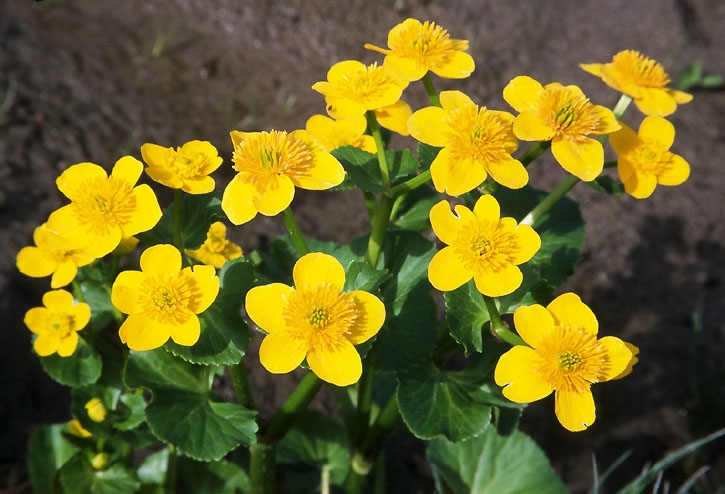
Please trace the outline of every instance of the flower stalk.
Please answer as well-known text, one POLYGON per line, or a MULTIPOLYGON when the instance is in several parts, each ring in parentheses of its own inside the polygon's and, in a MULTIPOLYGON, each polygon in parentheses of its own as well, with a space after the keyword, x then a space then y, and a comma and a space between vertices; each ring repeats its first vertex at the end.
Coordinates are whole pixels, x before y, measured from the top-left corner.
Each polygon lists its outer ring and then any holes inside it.
POLYGON ((298 225, 291 209, 289 205, 282 213, 284 223, 296 248, 299 255, 302 256, 309 253, 309 249, 298 225))
POLYGON ((440 99, 436 90, 431 76, 431 72, 429 71, 423 76, 422 80, 426 93, 432 105, 437 107, 441 107, 440 99))

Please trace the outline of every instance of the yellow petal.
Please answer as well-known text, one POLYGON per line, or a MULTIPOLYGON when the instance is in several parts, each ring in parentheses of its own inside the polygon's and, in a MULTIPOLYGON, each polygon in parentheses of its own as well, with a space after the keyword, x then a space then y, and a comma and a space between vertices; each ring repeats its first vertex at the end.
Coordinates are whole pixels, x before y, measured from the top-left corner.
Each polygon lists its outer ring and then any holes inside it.
MULTIPOLYGON (((348 340, 337 340, 333 342, 319 342, 315 345, 312 345, 312 349, 307 355, 307 361, 311 369, 320 379, 338 386, 346 386, 356 383, 360 378, 362 371, 362 366, 360 357, 354 346, 348 340)), ((326 339, 326 335, 320 335, 319 338, 326 339)))
POLYGON ((419 110, 412 114, 407 123, 408 129, 411 135, 416 139, 428 145, 439 147, 443 147, 449 143, 446 130, 449 128, 447 119, 448 115, 444 109, 431 106, 419 110))
POLYGON ((147 275, 139 271, 122 271, 117 277, 113 284, 111 294, 111 301, 116 308, 123 313, 128 314, 134 314, 144 312, 144 305, 140 295, 141 286, 147 279, 147 275))
POLYGON ((51 275, 57 269, 57 261, 47 252, 36 247, 28 246, 21 249, 18 253, 16 260, 16 265, 20 272, 31 277, 43 277, 51 275))
POLYGON ((248 291, 245 300, 245 305, 246 311, 251 320, 260 328, 269 333, 281 332, 286 330, 287 326, 283 318, 284 312, 293 289, 289 286, 279 283, 273 283, 267 285, 254 287, 248 291))
POLYGON ((492 195, 488 194, 480 197, 476 202, 474 206, 473 212, 475 216, 480 223, 491 223, 498 224, 500 217, 500 205, 492 195))
POLYGON ((215 187, 215 182, 213 178, 209 176, 203 176, 196 178, 188 178, 184 181, 182 189, 186 192, 190 194, 205 194, 214 191, 215 187))
POLYGON ((126 183, 129 187, 133 188, 138 181, 143 171, 143 164, 137 159, 131 156, 124 156, 116 162, 111 173, 111 177, 122 182, 126 183))
POLYGON ((503 387, 503 395, 510 400, 517 403, 530 403, 545 398, 554 390, 542 377, 533 364, 540 358, 533 349, 523 346, 515 346, 500 357, 495 369, 494 376, 496 384, 503 387))
POLYGON ((601 338, 598 342, 601 346, 605 348, 607 356, 607 365, 604 367, 602 376, 598 376, 600 382, 608 381, 617 377, 626 369, 633 357, 632 352, 625 342, 618 338, 610 336, 601 338))
POLYGON ((203 157, 202 164, 198 171, 199 175, 207 175, 213 172, 222 164, 223 160, 218 154, 217 148, 207 141, 192 140, 181 146, 180 152, 185 155, 195 156, 199 156, 203 157))
POLYGON ((624 370, 619 374, 611 379, 620 379, 629 375, 632 371, 634 365, 640 360, 636 357, 639 353, 639 348, 632 344, 624 341, 625 346, 629 349, 632 355, 630 360, 624 370))
POLYGON ((657 178, 659 184, 670 186, 680 185, 688 179, 690 172, 690 166, 683 158, 678 155, 672 155, 671 160, 669 165, 657 178))
POLYGON ((307 254, 301 257, 295 264, 293 270, 293 278, 296 290, 309 291, 317 290, 320 285, 331 285, 338 293, 341 292, 345 282, 345 275, 343 266, 333 256, 326 254, 317 252, 307 254))
POLYGON ((603 64, 599 63, 593 63, 591 64, 579 64, 579 67, 587 72, 592 74, 596 76, 601 76, 601 72, 602 70, 603 64))
POLYGON ((597 114, 598 119, 598 123, 592 133, 595 134, 609 134, 618 130, 621 128, 620 122, 616 118, 612 110, 600 105, 591 105, 591 111, 597 114))
POLYGON ((514 313, 514 324, 517 332, 525 342, 536 349, 542 342, 549 341, 555 336, 555 332, 556 324, 550 312, 545 308, 538 304, 528 306, 522 306, 517 308, 514 313))
POLYGON ((191 276, 196 284, 197 291, 197 295, 194 299, 190 301, 189 309, 196 314, 200 314, 210 307, 215 300, 218 294, 220 286, 219 278, 216 275, 216 269, 212 266, 197 265, 192 268, 184 268, 184 272, 190 273, 191 276))
POLYGON ((442 200, 433 206, 429 213, 430 220, 432 228, 436 236, 445 244, 450 245, 454 243, 460 231, 460 218, 451 211, 450 205, 447 200, 442 200))
POLYGON ((173 173, 170 169, 152 166, 148 166, 145 170, 148 176, 153 180, 163 185, 173 189, 178 189, 183 186, 184 182, 177 174, 173 173))
POLYGON ((557 390, 555 394, 555 409, 556 415, 561 424, 568 430, 575 432, 584 430, 594 422, 596 417, 593 396, 589 390, 581 392, 572 392, 557 390))
POLYGON ((670 95, 666 89, 662 88, 658 88, 640 87, 640 94, 639 98, 634 98, 634 102, 638 109, 646 115, 652 115, 664 117, 676 112, 677 104, 674 98, 670 95))
POLYGON ((551 147, 552 153, 561 166, 567 171, 581 180, 587 182, 591 181, 601 174, 603 169, 604 155, 602 144, 594 139, 586 137, 582 137, 575 140, 564 138, 554 138, 551 147))
POLYGON ((65 312, 73 305, 74 301, 72 294, 64 290, 54 290, 45 293, 42 298, 43 305, 52 311, 65 312))
POLYGON ((381 126, 399 134, 405 136, 409 136, 409 131, 407 127, 407 121, 412 115, 412 109, 405 101, 398 101, 395 103, 375 110, 376 119, 381 126))
POLYGON ((580 296, 570 292, 559 296, 550 303, 547 307, 557 324, 562 327, 567 325, 578 328, 583 331, 592 335, 596 335, 599 329, 598 322, 595 315, 591 309, 581 301, 580 296))
POLYGON ((253 202, 253 198, 256 196, 257 192, 252 184, 242 182, 237 174, 230 182, 224 190, 221 207, 228 218, 234 225, 240 225, 248 222, 256 216, 258 211, 253 202))
POLYGON ((517 116, 513 126, 513 132, 517 138, 526 141, 547 141, 552 139, 555 134, 555 130, 541 119, 535 111, 524 111, 517 116))
MULTIPOLYGON (((147 231, 153 228, 158 222, 163 215, 156 196, 152 189, 145 183, 134 188, 132 192, 135 202, 135 209, 128 219, 128 221, 122 225, 123 233, 123 237, 129 237, 139 233, 147 231)), ((118 245, 118 241, 114 247, 118 245)))
POLYGON ((73 324, 76 331, 83 329, 90 321, 91 313, 91 309, 89 305, 85 303, 77 303, 71 307, 70 312, 73 316, 74 319, 73 324))
POLYGON ((621 182, 626 185, 627 182, 632 180, 632 177, 635 172, 635 168, 630 161, 624 158, 619 158, 617 165, 617 171, 621 182))
POLYGON ((175 275, 180 272, 182 265, 181 255, 178 249, 172 245, 166 244, 159 244, 148 248, 141 254, 140 261, 140 266, 145 275, 175 275))
POLYGON ((149 143, 145 143, 140 148, 143 160, 151 167, 165 168, 167 164, 169 154, 174 152, 172 148, 164 147, 157 144, 149 143))
POLYGON ((674 125, 664 118, 655 116, 648 116, 641 123, 638 134, 641 139, 651 141, 657 142, 663 150, 669 150, 673 143, 675 136, 675 130, 674 125))
POLYGON ((175 321, 175 324, 171 327, 170 336, 175 343, 184 346, 192 346, 197 342, 200 336, 200 322, 197 316, 186 317, 182 322, 175 321))
POLYGON ((446 91, 441 91, 439 98, 442 108, 449 114, 454 110, 462 107, 475 106, 475 104, 470 97, 461 91, 455 90, 450 90, 446 91))
MULTIPOLYGON (((350 120, 364 115, 368 109, 366 105, 358 101, 352 100, 346 98, 332 97, 326 97, 326 111, 331 117, 337 120, 350 120)), ((314 90, 316 85, 313 85, 314 90)))
POLYGON ((693 100, 693 95, 682 91, 672 89, 668 89, 668 93, 673 97, 677 104, 685 104, 693 100))
POLYGON ((428 70, 426 66, 413 59, 401 56, 391 53, 385 57, 383 66, 388 73, 394 78, 409 82, 419 80, 425 75, 428 70))
POLYGON ((160 347, 168 341, 171 333, 171 326, 163 324, 159 324, 145 314, 130 314, 119 329, 119 335, 122 342, 128 345, 131 350, 140 351, 152 350, 160 347))
POLYGON ((285 175, 280 175, 276 177, 273 185, 263 191, 258 192, 256 196, 252 199, 255 208, 262 214, 268 216, 274 216, 278 214, 288 207, 292 201, 295 192, 295 188, 291 179, 285 175))
POLYGON ((304 359, 308 349, 308 345, 307 336, 289 330, 266 334, 260 347, 259 353, 260 361, 267 371, 274 374, 280 374, 290 372, 299 366, 304 359))
POLYGON ((385 320, 386 314, 385 306, 381 300, 375 296, 365 291, 354 291, 343 295, 354 299, 358 316, 353 324, 348 331, 347 338, 354 345, 360 344, 366 341, 378 333, 385 320))
POLYGON ((609 135, 609 137, 612 147, 619 156, 623 155, 633 149, 638 145, 639 139, 636 132, 625 124, 621 123, 621 129, 609 135))
POLYGON ((537 253, 541 246, 541 241, 540 237, 533 228, 528 225, 520 225, 515 229, 516 241, 518 248, 512 253, 511 258, 512 263, 518 265, 527 262, 537 253))
POLYGON ((340 184, 344 180, 346 173, 342 165, 337 159, 327 152, 323 152, 321 149, 316 153, 311 167, 307 169, 307 175, 291 176, 292 182, 299 187, 308 190, 326 190, 340 184))
POLYGON ((56 271, 52 274, 50 286, 55 289, 64 287, 73 281, 77 274, 77 265, 71 261, 64 261, 59 263, 58 263, 56 271))
POLYGON ((64 338, 60 339, 57 349, 57 354, 61 357, 67 357, 73 354, 77 346, 78 342, 78 335, 74 330, 64 338))
POLYGON ((431 67, 431 71, 440 77, 444 78, 457 79, 465 78, 471 75, 475 68, 475 62, 471 55, 461 51, 456 51, 449 54, 444 64, 439 64, 431 67))
POLYGON ((49 310, 45 307, 33 307, 27 311, 24 317, 24 323, 32 333, 39 334, 46 332, 46 322, 50 314, 49 310))
POLYGON ((436 253, 431 260, 428 267, 428 277, 430 282, 437 290, 444 291, 450 291, 458 288, 469 281, 473 276, 471 272, 462 262, 452 247, 445 247, 436 253))
POLYGON ((529 177, 526 169, 521 162, 508 155, 503 155, 497 159, 493 160, 488 163, 488 171, 494 181, 510 189, 519 189, 523 187, 528 183, 529 177))
POLYGON ((521 284, 523 280, 523 276, 521 270, 513 264, 507 264, 495 271, 481 270, 474 271, 473 276, 474 281, 479 292, 490 297, 497 297, 510 294, 516 290, 521 284))
POLYGON ((64 171, 56 180, 56 184, 58 188, 66 197, 72 201, 79 199, 83 194, 83 189, 80 185, 87 180, 92 179, 108 179, 107 173, 101 166, 91 163, 86 162, 73 165, 64 171))
POLYGON ((55 354, 60 344, 60 339, 57 332, 50 332, 48 333, 40 334, 35 340, 34 345, 34 349, 39 356, 43 357, 55 354))
POLYGON ((487 174, 483 166, 469 157, 461 159, 447 147, 442 149, 434 160, 430 168, 431 176, 435 187, 438 192, 444 192, 452 196, 457 196, 463 194, 472 190, 485 181, 487 174))
POLYGON ((503 95, 505 101, 513 108, 520 113, 525 111, 534 110, 539 98, 539 93, 543 90, 543 86, 539 82, 528 76, 517 76, 509 82, 509 84, 504 88, 503 95))
POLYGON ((348 75, 348 74, 364 70, 365 66, 363 63, 356 60, 344 60, 335 64, 328 70, 327 79, 330 82, 339 82, 344 80, 348 75))
POLYGON ((657 182, 657 178, 655 175, 642 173, 634 167, 632 173, 626 180, 623 180, 625 191, 633 197, 639 199, 644 199, 650 197, 656 188, 657 182))

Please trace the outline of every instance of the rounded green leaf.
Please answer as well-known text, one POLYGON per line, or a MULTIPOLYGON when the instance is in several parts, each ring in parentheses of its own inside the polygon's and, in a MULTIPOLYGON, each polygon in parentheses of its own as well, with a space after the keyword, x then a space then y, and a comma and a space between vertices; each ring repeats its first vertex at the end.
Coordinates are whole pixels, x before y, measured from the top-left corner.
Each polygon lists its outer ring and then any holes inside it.
POLYGON ((102 361, 100 356, 93 347, 89 346, 83 338, 79 338, 77 347, 75 351, 71 356, 65 357, 61 357, 56 354, 45 357, 40 357, 41 364, 46 373, 53 379, 61 384, 73 387, 84 386, 96 382, 101 375, 102 367, 102 361))

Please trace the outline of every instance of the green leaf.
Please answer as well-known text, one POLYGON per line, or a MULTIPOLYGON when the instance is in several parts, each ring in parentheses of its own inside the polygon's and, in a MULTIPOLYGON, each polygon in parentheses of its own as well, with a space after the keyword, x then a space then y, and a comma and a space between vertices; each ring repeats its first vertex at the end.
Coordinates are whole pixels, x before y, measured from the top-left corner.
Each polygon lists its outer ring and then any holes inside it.
POLYGON ((421 166, 421 171, 428 170, 442 148, 432 146, 419 142, 417 148, 418 160, 421 166))
POLYGON ((536 444, 525 434, 519 431, 505 437, 499 436, 494 428, 488 428, 482 435, 455 444, 443 438, 437 438, 430 443, 427 455, 434 469, 438 472, 454 493, 502 494, 517 493, 558 494, 567 492, 566 487, 553 470, 546 456, 536 444))
POLYGON ((144 484, 157 484, 162 485, 165 481, 169 456, 169 448, 164 448, 146 457, 137 470, 137 474, 140 481, 144 484))
POLYGON ((595 179, 586 183, 591 187, 596 190, 610 195, 619 195, 625 192, 624 186, 621 183, 617 182, 611 177, 607 175, 600 175, 595 179))
POLYGON ((303 463, 321 470, 326 468, 329 472, 331 482, 336 485, 342 485, 347 475, 350 462, 350 447, 347 432, 343 426, 319 412, 306 411, 296 419, 294 426, 277 445, 277 462, 282 463, 303 463))
MULTIPOLYGON (((181 242, 185 249, 198 249, 206 239, 206 235, 211 224, 226 217, 221 209, 221 195, 219 191, 206 194, 182 194, 180 221, 181 242)), ((173 222, 175 205, 173 203, 164 208, 162 218, 152 230, 135 236, 147 244, 171 243, 173 237, 173 222)))
POLYGON ((440 196, 431 188, 427 186, 423 186, 416 189, 406 195, 402 200, 395 218, 393 224, 401 228, 416 231, 424 231, 430 229, 429 213, 432 206, 441 200, 440 196))
POLYGON ((415 173, 418 169, 420 165, 408 148, 402 150, 390 151, 386 151, 386 160, 388 165, 390 182, 392 186, 397 185, 415 173))
POLYGON ((82 455, 77 455, 62 467, 58 478, 63 492, 71 492, 81 494, 89 493, 98 494, 124 494, 135 491, 141 486, 133 472, 119 463, 112 465, 106 470, 94 470, 90 462, 82 455))
POLYGON ((255 283, 254 269, 249 261, 239 258, 225 263, 219 274, 220 282, 220 291, 214 303, 200 315, 201 331, 199 341, 191 346, 183 346, 170 341, 164 347, 173 353, 192 363, 211 365, 232 365, 241 361, 250 338, 249 329, 240 312, 247 292, 255 283))
POLYGON ((124 431, 134 429, 145 421, 145 414, 146 402, 142 396, 134 394, 122 394, 119 400, 119 415, 113 423, 113 427, 120 431, 124 431))
POLYGON ((344 292, 359 290, 370 292, 374 292, 379 286, 384 281, 390 277, 387 270, 378 270, 373 268, 366 262, 359 260, 354 260, 346 267, 345 280, 345 284, 343 288, 344 292))
POLYGON ((64 437, 68 430, 68 424, 54 424, 52 425, 41 425, 34 429, 28 444, 28 470, 33 492, 40 493, 54 493, 54 481, 56 474, 60 469, 79 449, 64 437))
POLYGON ((103 330, 113 320, 115 308, 112 304, 110 296, 110 291, 107 284, 97 281, 86 280, 80 283, 80 287, 84 302, 90 306, 91 310, 91 318, 89 324, 84 330, 95 334, 103 330))
MULTIPOLYGON (((377 193, 385 191, 380 171, 380 166, 376 155, 352 146, 344 146, 333 150, 331 154, 338 159, 348 173, 344 183, 337 187, 342 189, 349 188, 351 184, 366 192, 377 193)), ((415 158, 409 150, 385 151, 386 160, 388 165, 390 183, 394 184, 411 175, 418 169, 419 165, 415 158)))
POLYGON ((126 364, 125 381, 130 388, 145 387, 151 391, 153 398, 146 408, 146 419, 151 430, 159 439, 172 444, 183 454, 202 461, 219 460, 227 453, 241 444, 248 445, 254 442, 256 431, 255 412, 236 404, 220 402, 210 393, 210 383, 214 367, 194 365, 160 349, 146 352, 131 352, 126 364))
POLYGON ((467 379, 456 379, 453 373, 440 370, 432 362, 426 362, 398 375, 399 385, 397 397, 401 415, 413 434, 422 439, 430 439, 443 435, 454 443, 477 435, 486 429, 491 419, 491 406, 477 402, 471 393, 478 387, 467 379))
POLYGON ((435 302, 431 294, 432 288, 427 278, 427 267, 436 250, 434 244, 417 233, 408 231, 390 232, 386 239, 380 264, 396 274, 381 286, 381 295, 386 307, 386 322, 377 336, 376 347, 378 368, 382 371, 398 371, 406 369, 427 358, 435 348, 437 337, 437 311, 435 302))
POLYGON ((40 357, 41 364, 46 373, 53 379, 61 384, 73 387, 84 386, 96 382, 101 375, 102 367, 102 361, 100 356, 95 349, 86 343, 83 338, 79 338, 77 347, 75 351, 71 356, 65 357, 61 357, 56 354, 45 357, 40 357))
POLYGON ((200 462, 182 457, 178 461, 178 472, 179 478, 185 487, 185 492, 196 493, 234 494, 251 492, 248 474, 237 465, 228 461, 208 462, 200 462))
MULTIPOLYGON (((292 285, 292 274, 293 266, 300 257, 294 244, 289 235, 285 234, 277 237, 270 243, 269 253, 265 254, 262 263, 255 267, 255 271, 258 279, 256 284, 265 284, 274 282, 278 282, 292 285)), ((305 240, 310 252, 321 252, 331 254, 340 247, 335 242, 328 242, 305 238, 305 240)))

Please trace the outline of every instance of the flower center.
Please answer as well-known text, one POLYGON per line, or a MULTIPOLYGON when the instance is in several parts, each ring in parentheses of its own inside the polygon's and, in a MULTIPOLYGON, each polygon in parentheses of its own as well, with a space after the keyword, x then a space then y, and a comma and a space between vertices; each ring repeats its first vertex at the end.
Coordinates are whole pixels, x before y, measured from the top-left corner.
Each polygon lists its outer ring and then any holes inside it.
POLYGON ((567 351, 558 355, 558 361, 559 367, 562 371, 566 372, 570 372, 574 371, 579 368, 583 361, 582 357, 577 352, 567 351))
POLYGON ((513 134, 512 127, 506 123, 485 107, 480 108, 476 105, 467 105, 454 109, 449 114, 449 125, 451 129, 450 141, 451 147, 461 159, 470 158, 479 162, 486 162, 495 161, 503 154, 509 154, 508 149, 515 150, 517 142, 513 134))
POLYGON ((127 183, 118 180, 113 177, 101 178, 86 180, 81 186, 79 197, 74 203, 81 224, 88 225, 95 229, 104 231, 111 225, 123 225, 129 222, 130 218, 136 207, 135 197, 131 194, 132 190, 127 183))
POLYGON ((613 59, 613 63, 616 69, 622 73, 628 75, 634 79, 635 84, 646 87, 659 88, 664 88, 669 84, 670 79, 662 66, 654 60, 647 57, 634 50, 625 50, 615 55, 613 59))
POLYGON ((579 91, 572 86, 548 85, 540 94, 540 104, 538 109, 540 118, 556 131, 556 135, 574 138, 586 136, 596 130, 599 123, 599 118, 596 111, 590 101, 579 91))
POLYGON ((485 259, 493 252, 494 248, 490 240, 486 237, 481 236, 472 239, 470 249, 476 257, 485 259))
POLYGON ((657 142, 650 140, 640 140, 639 145, 630 152, 628 156, 639 170, 646 173, 652 174, 657 176, 665 172, 670 165, 672 160, 672 153, 666 150, 657 142))
POLYGON ((307 319, 310 325, 318 329, 327 324, 329 320, 329 315, 327 310, 323 307, 314 307, 306 316, 307 319))
POLYGON ((294 328, 298 333, 299 337, 308 339, 310 346, 331 344, 344 338, 352 329, 359 316, 357 306, 354 298, 345 293, 340 294, 337 287, 323 283, 316 286, 293 291, 284 310, 283 317, 289 327, 294 328))
POLYGON ((75 316, 65 313, 54 313, 49 316, 48 326, 55 332, 56 332, 61 339, 67 338, 74 330, 75 326, 75 316))
POLYGON ((151 296, 153 303, 157 309, 166 312, 172 312, 179 302, 178 296, 173 288, 168 286, 158 286, 153 292, 151 296))
POLYGON ((273 131, 271 132, 261 132, 250 134, 247 139, 237 145, 233 153, 234 169, 244 176, 245 181, 249 181, 262 192, 275 186, 277 176, 285 175, 293 179, 308 175, 308 170, 312 165, 313 158, 311 150, 305 142, 283 131, 273 131))
POLYGON ((348 99, 364 102, 370 100, 376 100, 386 93, 389 89, 391 85, 391 80, 383 68, 374 63, 372 65, 366 66, 360 70, 345 75, 336 86, 337 93, 341 95, 346 95, 348 99))

